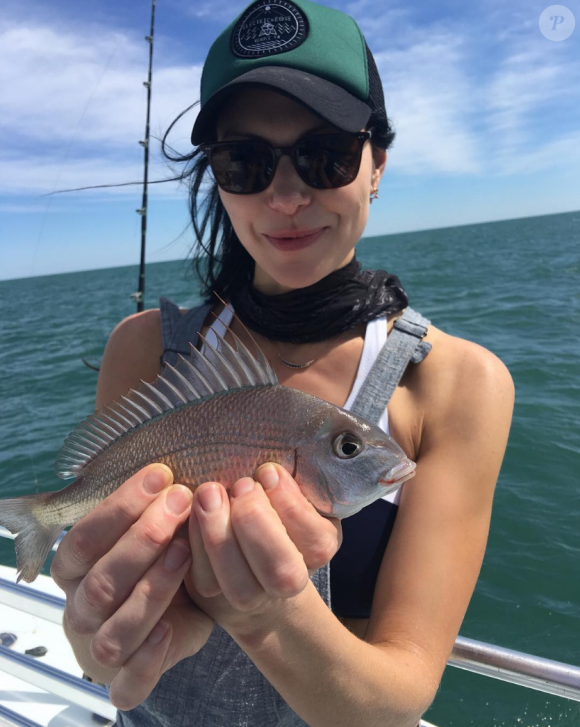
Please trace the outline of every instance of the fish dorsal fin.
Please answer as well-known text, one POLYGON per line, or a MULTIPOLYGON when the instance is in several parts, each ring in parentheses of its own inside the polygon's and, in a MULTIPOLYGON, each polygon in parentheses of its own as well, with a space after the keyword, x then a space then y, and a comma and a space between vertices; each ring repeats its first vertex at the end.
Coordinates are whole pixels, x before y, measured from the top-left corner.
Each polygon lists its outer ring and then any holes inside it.
POLYGON ((56 474, 63 479, 78 477, 84 467, 123 435, 165 412, 185 404, 214 395, 219 392, 247 387, 278 385, 278 378, 259 346, 256 355, 252 354, 241 340, 231 331, 236 347, 232 347, 215 329, 217 343, 214 347, 200 334, 207 347, 204 355, 190 343, 190 356, 185 359, 181 354, 175 367, 168 363, 153 384, 142 380, 140 385, 112 403, 100 409, 85 419, 69 434, 59 452, 55 465, 56 474))

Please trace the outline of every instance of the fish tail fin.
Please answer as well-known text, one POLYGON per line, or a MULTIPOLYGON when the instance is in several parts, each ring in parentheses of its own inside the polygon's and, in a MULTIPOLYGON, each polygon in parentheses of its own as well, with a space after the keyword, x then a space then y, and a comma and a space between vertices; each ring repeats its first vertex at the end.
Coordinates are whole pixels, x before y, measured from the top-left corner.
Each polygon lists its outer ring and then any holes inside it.
POLYGON ((27 582, 35 581, 52 547, 62 531, 62 524, 46 525, 38 516, 39 512, 47 503, 53 493, 41 493, 34 495, 29 495, 18 498, 4 500, 0 500, 0 525, 8 529, 15 536, 15 547, 17 563, 17 582, 23 579, 27 582))

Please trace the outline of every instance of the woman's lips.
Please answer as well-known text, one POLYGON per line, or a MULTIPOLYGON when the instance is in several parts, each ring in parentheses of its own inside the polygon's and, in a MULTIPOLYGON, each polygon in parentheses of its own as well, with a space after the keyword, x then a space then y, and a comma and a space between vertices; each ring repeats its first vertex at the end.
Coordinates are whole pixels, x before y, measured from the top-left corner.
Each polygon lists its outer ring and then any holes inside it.
POLYGON ((328 228, 323 227, 317 233, 296 238, 275 238, 264 234, 264 237, 276 248, 283 251, 290 251, 299 250, 308 247, 318 240, 321 236, 328 228))

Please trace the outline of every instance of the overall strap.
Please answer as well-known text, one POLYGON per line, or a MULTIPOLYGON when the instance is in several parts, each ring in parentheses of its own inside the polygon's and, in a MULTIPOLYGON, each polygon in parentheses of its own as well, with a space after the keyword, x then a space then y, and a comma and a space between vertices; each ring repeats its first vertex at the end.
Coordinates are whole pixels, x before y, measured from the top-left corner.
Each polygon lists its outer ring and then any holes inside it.
POLYGON ((178 359, 178 353, 188 357, 190 353, 189 345, 190 341, 196 348, 199 339, 198 335, 211 308, 212 304, 204 304, 191 309, 183 316, 178 306, 167 298, 160 297, 160 308, 163 344, 164 351, 161 357, 161 364, 168 362, 174 366, 178 359))
POLYGON ((372 422, 378 423, 409 362, 420 363, 430 351, 432 344, 421 340, 426 334, 430 321, 408 306, 401 316, 395 321, 392 329, 374 364, 361 387, 350 411, 372 422))

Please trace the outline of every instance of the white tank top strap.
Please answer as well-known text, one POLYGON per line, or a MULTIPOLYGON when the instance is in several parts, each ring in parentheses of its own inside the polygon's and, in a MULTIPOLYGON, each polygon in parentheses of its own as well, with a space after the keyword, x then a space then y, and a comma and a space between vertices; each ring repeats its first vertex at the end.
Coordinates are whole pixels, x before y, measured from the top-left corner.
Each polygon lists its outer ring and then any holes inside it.
MULTIPOLYGON (((205 337, 209 344, 215 347, 217 346, 217 341, 216 330, 218 331, 221 337, 223 337, 229 326, 233 317, 233 313, 228 307, 224 307, 218 318, 213 321, 205 337)), ((204 342, 201 349, 201 353, 205 355, 205 342, 204 342)))
POLYGON ((387 329, 386 316, 367 322, 363 349, 357 372, 353 386, 348 398, 343 408, 349 410, 354 402, 359 391, 363 383, 370 371, 382 347, 385 343, 387 338, 387 329))

